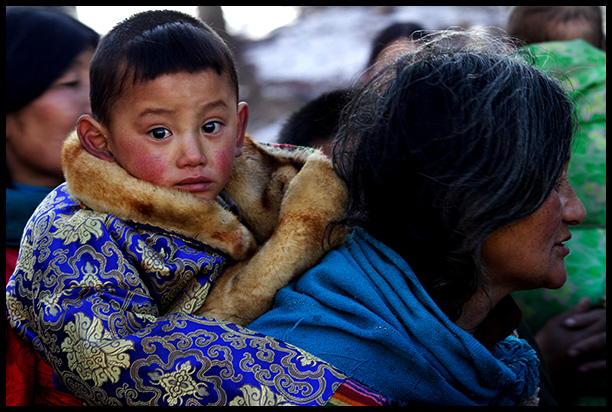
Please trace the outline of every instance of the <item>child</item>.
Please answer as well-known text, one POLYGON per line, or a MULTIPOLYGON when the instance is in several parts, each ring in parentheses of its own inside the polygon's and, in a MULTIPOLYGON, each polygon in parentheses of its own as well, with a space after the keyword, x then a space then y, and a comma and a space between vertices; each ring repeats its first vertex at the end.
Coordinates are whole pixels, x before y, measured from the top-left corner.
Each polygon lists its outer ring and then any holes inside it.
MULTIPOLYGON (((7 287, 7 310, 10 324, 54 367, 58 384, 89 404, 244 404, 256 400, 276 403, 317 404, 326 403, 347 377, 296 348, 236 326, 197 316, 193 313, 245 322, 265 311, 277 290, 318 260, 324 252, 322 246, 326 224, 341 215, 346 195, 328 160, 313 150, 287 150, 261 145, 245 137, 249 106, 238 102, 238 81, 231 53, 219 37, 201 21, 181 13, 165 11, 138 14, 116 26, 100 43, 91 65, 92 115, 83 115, 63 148, 63 166, 67 183, 54 190, 36 210, 25 230, 18 266, 7 287), (212 281, 220 277, 207 298, 212 281)), ((337 244, 343 236, 337 233, 331 244, 337 244)))

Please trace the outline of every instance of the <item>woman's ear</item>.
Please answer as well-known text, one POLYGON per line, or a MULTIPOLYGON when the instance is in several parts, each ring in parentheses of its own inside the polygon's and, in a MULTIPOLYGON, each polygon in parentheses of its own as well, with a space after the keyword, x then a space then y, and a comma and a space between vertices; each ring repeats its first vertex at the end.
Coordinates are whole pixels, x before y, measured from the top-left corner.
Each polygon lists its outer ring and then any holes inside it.
POLYGON ((76 129, 80 141, 85 150, 91 154, 101 159, 113 162, 115 160, 113 155, 109 148, 107 135, 105 134, 104 127, 95 119, 90 115, 83 115, 78 119, 76 129))

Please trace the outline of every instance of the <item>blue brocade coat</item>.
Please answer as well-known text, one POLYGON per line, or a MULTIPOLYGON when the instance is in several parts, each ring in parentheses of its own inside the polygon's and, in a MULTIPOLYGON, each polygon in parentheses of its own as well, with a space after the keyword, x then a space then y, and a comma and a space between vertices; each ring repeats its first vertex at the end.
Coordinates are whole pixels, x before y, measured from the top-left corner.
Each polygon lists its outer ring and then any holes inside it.
MULTIPOLYGON (((219 293, 214 300, 208 291, 216 278, 236 267, 241 267, 233 286, 257 285, 265 291, 259 310, 265 310, 279 287, 319 259, 323 253, 310 245, 321 247, 320 233, 309 233, 317 239, 307 242, 297 234, 276 254, 266 248, 282 225, 278 224, 279 216, 291 220, 287 210, 295 211, 299 196, 289 194, 293 190, 311 198, 312 194, 292 184, 309 153, 292 154, 248 140, 244 156, 235 164, 241 175, 233 175, 227 189, 243 214, 242 221, 218 202, 201 202, 187 194, 155 187, 130 176, 113 163, 97 159, 83 151, 73 134, 64 148, 64 171, 68 181, 51 192, 35 211, 24 232, 18 265, 6 289, 7 316, 10 324, 54 368, 56 384, 92 405, 159 405, 324 404, 347 377, 334 368, 298 348, 231 323, 195 315, 208 296, 222 308, 216 312, 213 304, 206 313, 226 313, 233 321, 244 303, 219 293), (290 170, 282 192, 262 202, 273 212, 265 220, 252 196, 257 196, 252 179, 270 183, 281 169, 254 170, 264 155, 287 167, 287 159, 302 156, 299 167, 290 170), (234 303, 232 307, 224 306, 224 300, 234 303), (268 264, 283 258, 277 265, 268 264)), ((339 214, 343 191, 331 201, 339 214)), ((259 298, 244 288, 242 294, 254 302, 259 298)), ((335 218, 325 209, 326 218, 335 218)), ((296 227, 283 229, 297 233, 296 227)))

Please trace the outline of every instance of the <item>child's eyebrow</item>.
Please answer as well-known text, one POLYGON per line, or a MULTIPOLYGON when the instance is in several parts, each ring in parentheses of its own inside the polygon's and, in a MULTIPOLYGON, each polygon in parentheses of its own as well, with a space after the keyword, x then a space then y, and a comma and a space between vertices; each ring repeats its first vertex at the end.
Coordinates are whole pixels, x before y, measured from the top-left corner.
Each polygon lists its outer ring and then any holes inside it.
POLYGON ((176 113, 176 111, 175 110, 160 108, 147 108, 138 114, 138 118, 143 118, 148 116, 159 115, 172 115, 176 113))
MULTIPOLYGON (((138 114, 138 118, 143 118, 148 116, 161 115, 173 115, 178 112, 175 110, 163 108, 147 108, 138 114)), ((223 100, 217 100, 205 104, 199 109, 199 113, 203 114, 210 110, 217 108, 217 107, 226 108, 228 107, 227 103, 223 100)))
POLYGON ((199 116, 204 116, 210 111, 219 108, 223 109, 227 109, 229 107, 226 101, 221 99, 217 100, 215 100, 202 105, 198 108, 198 112, 197 112, 199 116))
POLYGON ((200 112, 205 112, 212 109, 219 107, 223 107, 227 108, 228 107, 227 103, 223 100, 219 99, 205 104, 200 108, 200 112))

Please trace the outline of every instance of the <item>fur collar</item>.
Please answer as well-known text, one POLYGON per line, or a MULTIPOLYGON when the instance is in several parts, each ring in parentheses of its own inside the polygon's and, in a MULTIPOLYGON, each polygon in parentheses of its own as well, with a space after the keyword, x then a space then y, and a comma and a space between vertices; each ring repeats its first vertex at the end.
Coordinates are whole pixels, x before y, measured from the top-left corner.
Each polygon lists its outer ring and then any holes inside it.
POLYGON ((225 252, 238 262, 225 269, 223 275, 218 278, 209 294, 208 288, 188 287, 171 311, 184 311, 245 325, 266 311, 271 305, 276 292, 317 263, 325 253, 324 244, 334 248, 343 242, 347 233, 344 228, 336 229, 326 238, 328 224, 344 216, 347 195, 346 187, 333 170, 331 163, 321 152, 306 148, 287 149, 259 143, 246 136, 242 156, 235 159, 234 167, 225 191, 238 206, 243 221, 214 201, 203 201, 183 192, 159 187, 133 177, 117 164, 97 158, 84 150, 74 131, 65 142, 63 152, 63 168, 69 190, 75 197, 94 210, 111 214, 121 219, 152 225, 195 239, 225 252))
POLYGON ((227 253, 234 259, 243 259, 257 247, 253 234, 241 223, 236 216, 216 202, 199 200, 184 192, 159 187, 134 177, 116 163, 103 160, 92 155, 83 148, 75 131, 65 141, 62 156, 63 171, 71 194, 89 207, 97 211, 113 215, 121 219, 156 226, 200 241, 227 253))

